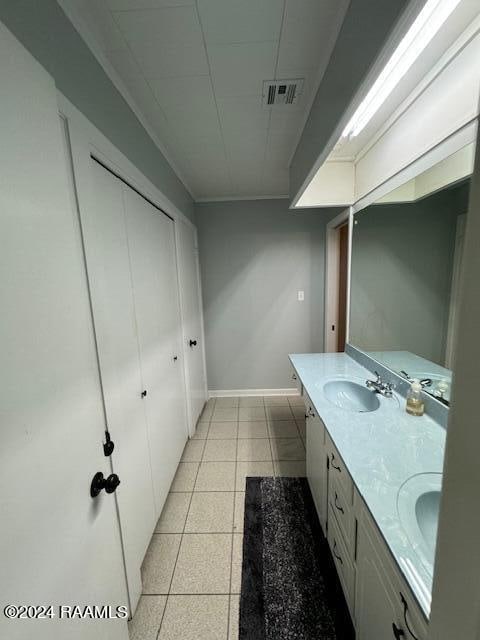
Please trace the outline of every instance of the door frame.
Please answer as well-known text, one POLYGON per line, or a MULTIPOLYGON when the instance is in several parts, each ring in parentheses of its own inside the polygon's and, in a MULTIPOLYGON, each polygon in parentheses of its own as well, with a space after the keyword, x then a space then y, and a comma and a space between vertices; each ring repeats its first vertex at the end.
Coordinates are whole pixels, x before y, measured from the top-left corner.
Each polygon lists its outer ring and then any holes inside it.
POLYGON ((327 223, 326 228, 325 251, 325 274, 324 325, 324 353, 337 351, 337 332, 330 330, 332 326, 338 327, 338 316, 339 266, 339 254, 340 250, 338 233, 338 229, 346 223, 349 225, 348 236, 347 291, 346 318, 346 342, 348 342, 349 334, 350 283, 351 277, 351 254, 353 211, 352 207, 348 207, 327 223))

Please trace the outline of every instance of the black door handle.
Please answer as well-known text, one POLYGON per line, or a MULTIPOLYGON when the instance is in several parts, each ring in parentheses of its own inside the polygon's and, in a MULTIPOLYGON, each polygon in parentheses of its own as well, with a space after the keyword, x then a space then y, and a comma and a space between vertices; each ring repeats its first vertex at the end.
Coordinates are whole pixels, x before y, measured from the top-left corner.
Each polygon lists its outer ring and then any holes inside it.
POLYGON ((106 441, 103 445, 104 454, 107 458, 108 457, 113 453, 114 447, 114 443, 111 439, 110 435, 108 431, 105 431, 105 435, 106 441))
POLYGON ((105 479, 102 472, 97 472, 94 476, 91 483, 90 488, 90 494, 92 498, 97 497, 103 489, 109 494, 115 492, 120 483, 120 480, 117 474, 112 473, 105 479))
POLYGON ((147 390, 143 390, 141 393, 141 397, 144 398, 147 396, 147 390))
POLYGON ((197 346, 197 340, 192 340, 190 339, 189 343, 190 347, 197 346))
POLYGON ((405 632, 401 629, 397 627, 395 623, 392 623, 392 628, 394 636, 396 640, 400 640, 401 638, 405 637, 405 632))
POLYGON ((335 458, 335 456, 333 452, 331 455, 331 464, 332 468, 333 468, 338 471, 341 472, 341 468, 340 467, 335 465, 333 462, 335 458))
POLYGON ((338 503, 338 496, 337 492, 335 492, 335 496, 334 505, 338 511, 339 511, 343 514, 344 514, 344 510, 338 503))
POLYGON ((340 555, 336 552, 337 546, 336 540, 334 540, 334 545, 332 551, 333 554, 336 559, 343 565, 343 560, 340 555))

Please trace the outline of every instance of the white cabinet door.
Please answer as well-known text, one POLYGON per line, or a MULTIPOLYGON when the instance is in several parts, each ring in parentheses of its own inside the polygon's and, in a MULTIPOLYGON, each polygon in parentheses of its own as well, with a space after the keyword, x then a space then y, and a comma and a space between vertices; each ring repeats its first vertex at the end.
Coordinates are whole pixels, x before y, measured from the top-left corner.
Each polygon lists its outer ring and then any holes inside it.
POLYGON ((179 275, 185 361, 185 367, 188 411, 189 411, 189 431, 192 436, 197 422, 207 398, 206 380, 204 358, 204 341, 202 317, 202 306, 198 254, 194 229, 186 224, 177 222, 176 226, 179 261, 179 275))
POLYGON ((93 500, 89 495, 90 482, 96 472, 110 473, 110 461, 103 456, 102 443, 105 425, 78 219, 70 201, 55 87, 50 77, 0 22, 0 84, 5 87, 0 104, 2 139, 0 146, 0 359, 0 509, 1 513, 0 542, 1 572, 0 603, 0 637, 10 640, 127 640, 126 620, 59 620, 58 605, 128 605, 114 495, 102 494, 93 500), (7 605, 52 605, 55 618, 40 620, 8 620, 2 610, 7 605))
POLYGON ((355 612, 356 622, 357 640, 395 640, 395 633, 393 625, 399 630, 398 638, 407 638, 407 632, 402 628, 398 610, 397 595, 386 572, 384 563, 377 551, 377 541, 363 518, 359 524, 358 537, 355 612))
POLYGON ((145 398, 154 491, 157 515, 160 515, 187 438, 185 394, 185 386, 182 362, 181 333, 175 248, 174 222, 128 187, 123 186, 133 285, 143 384, 147 394, 145 398))
POLYGON ((306 460, 307 476, 312 494, 323 531, 326 533, 327 507, 327 461, 325 445, 325 432, 323 423, 313 411, 307 411, 311 407, 307 406, 306 432, 306 460))
POLYGON ((94 207, 81 210, 97 339, 108 428, 115 447, 112 457, 113 468, 123 480, 118 492, 118 502, 131 607, 135 610, 141 591, 140 567, 156 523, 156 512, 150 463, 145 405, 141 397, 142 385, 135 315, 124 210, 122 182, 92 159, 90 163, 94 207))

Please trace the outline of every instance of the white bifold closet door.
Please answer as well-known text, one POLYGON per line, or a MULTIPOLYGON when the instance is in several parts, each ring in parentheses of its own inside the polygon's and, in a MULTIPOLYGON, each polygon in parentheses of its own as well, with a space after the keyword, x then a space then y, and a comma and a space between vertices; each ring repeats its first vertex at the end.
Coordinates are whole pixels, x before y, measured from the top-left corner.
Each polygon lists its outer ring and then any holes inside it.
POLYGON ((148 393, 145 398, 156 511, 160 515, 187 438, 185 389, 183 373, 181 346, 181 324, 179 307, 174 225, 173 221, 128 187, 123 185, 132 278, 144 390, 148 393))
POLYGON ((93 203, 82 212, 85 245, 108 427, 115 448, 112 455, 112 466, 123 482, 117 490, 118 510, 122 533, 127 578, 131 607, 134 611, 141 593, 140 568, 157 520, 161 512, 187 437, 185 395, 180 338, 181 334, 173 221, 100 164, 91 160, 93 203))
POLYGON ((177 226, 177 236, 180 264, 180 287, 184 336, 186 367, 185 365, 189 418, 190 435, 193 435, 199 417, 207 399, 207 390, 204 354, 201 292, 198 253, 196 242, 196 231, 192 226, 180 222, 177 226))
POLYGON ((121 484, 117 490, 117 496, 122 532, 126 569, 131 605, 134 610, 142 589, 140 567, 156 521, 157 512, 154 499, 145 405, 141 396, 143 385, 141 374, 134 302, 131 280, 128 244, 124 211, 124 197, 122 183, 100 165, 92 161, 94 203, 93 215, 85 217, 83 226, 90 280, 90 288, 94 313, 99 357, 108 428, 115 447, 112 457, 114 469, 121 479, 121 484))

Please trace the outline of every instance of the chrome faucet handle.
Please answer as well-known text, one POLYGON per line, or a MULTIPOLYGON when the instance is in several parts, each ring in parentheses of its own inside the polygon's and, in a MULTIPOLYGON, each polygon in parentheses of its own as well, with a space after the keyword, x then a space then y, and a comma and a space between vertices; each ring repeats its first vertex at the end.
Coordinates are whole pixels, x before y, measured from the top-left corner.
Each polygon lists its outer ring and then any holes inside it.
POLYGON ((385 382, 384 385, 385 394, 387 397, 391 397, 393 394, 393 389, 395 388, 395 384, 391 382, 385 382))

